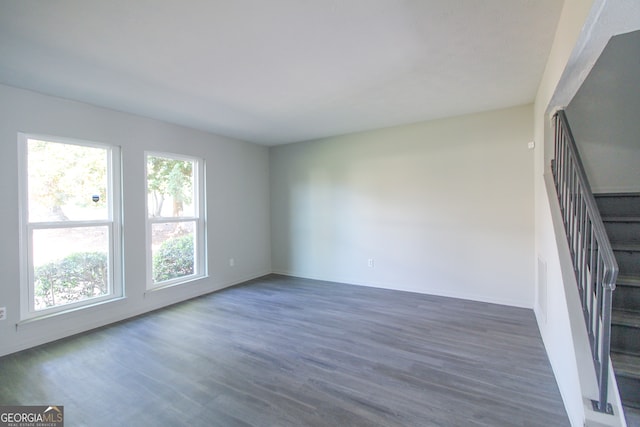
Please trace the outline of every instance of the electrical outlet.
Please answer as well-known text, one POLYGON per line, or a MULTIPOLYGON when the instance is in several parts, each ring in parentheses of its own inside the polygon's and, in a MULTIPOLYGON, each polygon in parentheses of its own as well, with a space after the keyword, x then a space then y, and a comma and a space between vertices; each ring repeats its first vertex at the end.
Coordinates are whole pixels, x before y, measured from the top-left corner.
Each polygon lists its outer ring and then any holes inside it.
POLYGON ((230 267, 234 267, 235 266, 235 262, 234 258, 230 258, 229 261, 229 265, 230 267))
POLYGON ((370 258, 367 263, 368 267, 372 268, 373 266, 374 268, 374 259, 370 258))
POLYGON ((2 320, 6 320, 7 312, 6 307, 0 307, 0 321, 2 320))

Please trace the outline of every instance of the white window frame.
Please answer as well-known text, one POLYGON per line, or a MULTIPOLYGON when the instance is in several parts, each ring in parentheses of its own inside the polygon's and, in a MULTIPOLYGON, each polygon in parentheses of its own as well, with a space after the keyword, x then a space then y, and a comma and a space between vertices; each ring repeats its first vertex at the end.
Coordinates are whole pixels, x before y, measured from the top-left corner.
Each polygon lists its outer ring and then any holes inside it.
POLYGON ((38 134, 18 133, 19 176, 20 244, 21 283, 20 288, 20 320, 26 320, 69 312, 118 299, 124 298, 122 258, 121 160, 120 147, 92 141, 38 134), (108 218, 104 220, 56 221, 49 222, 41 221, 29 222, 28 171, 28 151, 27 144, 30 139, 49 142, 105 149, 107 153, 107 170, 108 218), (109 229, 108 270, 108 291, 106 295, 90 298, 76 302, 39 310, 35 310, 34 272, 33 257, 33 230, 64 228, 91 227, 93 226, 105 226, 109 229))
POLYGON ((145 201, 146 241, 147 260, 146 265, 146 274, 147 278, 146 289, 150 291, 184 284, 199 279, 207 277, 208 271, 206 251, 207 247, 206 243, 205 196, 205 162, 203 158, 192 156, 165 152, 145 151, 144 159, 145 201), (147 176, 148 157, 161 157, 173 160, 192 161, 194 165, 193 175, 194 203, 194 216, 166 217, 150 217, 149 212, 149 194, 147 176), (172 222, 194 222, 194 274, 183 276, 160 282, 154 283, 153 275, 152 230, 153 224, 166 223, 172 222))

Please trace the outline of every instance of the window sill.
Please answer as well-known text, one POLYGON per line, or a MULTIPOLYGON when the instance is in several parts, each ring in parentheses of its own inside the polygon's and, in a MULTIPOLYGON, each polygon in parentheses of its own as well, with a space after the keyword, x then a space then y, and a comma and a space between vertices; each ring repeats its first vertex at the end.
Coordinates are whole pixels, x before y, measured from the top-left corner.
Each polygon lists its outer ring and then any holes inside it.
POLYGON ((149 288, 144 292, 144 296, 146 297, 150 295, 154 294, 160 291, 177 287, 181 287, 188 284, 208 278, 208 275, 201 275, 197 276, 192 276, 187 279, 176 282, 169 282, 169 283, 149 288))
POLYGON ((31 324, 37 323, 44 320, 48 320, 62 316, 83 311, 89 309, 126 300, 126 296, 119 297, 116 297, 101 301, 71 308, 52 313, 48 313, 23 319, 16 323, 16 330, 31 324))

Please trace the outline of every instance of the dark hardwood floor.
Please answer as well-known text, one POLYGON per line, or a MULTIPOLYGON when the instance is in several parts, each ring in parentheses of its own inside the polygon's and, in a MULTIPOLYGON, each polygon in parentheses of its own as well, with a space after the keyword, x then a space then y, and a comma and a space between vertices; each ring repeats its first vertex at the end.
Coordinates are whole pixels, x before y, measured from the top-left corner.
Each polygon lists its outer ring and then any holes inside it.
POLYGON ((64 404, 66 426, 490 426, 561 426, 570 425, 531 310, 403 292, 275 276, 270 276, 91 332, 0 358, 0 404, 64 404))

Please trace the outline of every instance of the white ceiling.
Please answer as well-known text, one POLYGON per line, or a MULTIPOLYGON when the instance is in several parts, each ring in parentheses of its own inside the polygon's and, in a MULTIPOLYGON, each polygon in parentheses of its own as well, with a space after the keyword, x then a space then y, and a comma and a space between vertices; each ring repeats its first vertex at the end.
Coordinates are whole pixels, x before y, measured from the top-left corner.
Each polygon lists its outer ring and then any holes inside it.
POLYGON ((137 114, 266 145, 273 145, 532 103, 545 66, 563 1, 553 0, 91 0, 0 0, 0 83, 137 114))

